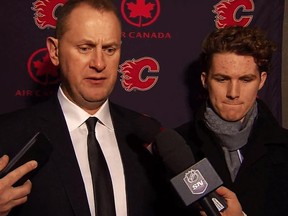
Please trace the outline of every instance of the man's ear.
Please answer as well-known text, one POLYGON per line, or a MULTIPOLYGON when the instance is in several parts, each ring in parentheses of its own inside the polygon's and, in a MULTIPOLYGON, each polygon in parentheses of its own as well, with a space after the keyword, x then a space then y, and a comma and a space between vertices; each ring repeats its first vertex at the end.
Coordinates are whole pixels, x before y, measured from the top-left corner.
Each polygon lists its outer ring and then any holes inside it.
POLYGON ((46 40, 46 46, 48 50, 51 61, 54 64, 52 65, 58 66, 59 64, 59 54, 58 43, 58 39, 57 39, 53 37, 48 37, 46 40))
POLYGON ((201 75, 201 80, 203 88, 205 88, 206 90, 207 86, 207 76, 206 72, 202 72, 201 75))
POLYGON ((265 72, 261 72, 260 77, 260 82, 258 90, 260 90, 264 85, 267 78, 267 72, 263 71, 265 72))

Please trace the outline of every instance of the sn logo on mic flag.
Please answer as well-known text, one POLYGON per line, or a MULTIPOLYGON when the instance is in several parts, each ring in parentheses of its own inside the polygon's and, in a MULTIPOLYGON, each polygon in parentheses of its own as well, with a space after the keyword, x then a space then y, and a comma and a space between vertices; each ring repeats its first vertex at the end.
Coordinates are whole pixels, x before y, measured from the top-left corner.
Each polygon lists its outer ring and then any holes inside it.
POLYGON ((208 186, 208 184, 206 180, 204 178, 199 170, 195 170, 191 169, 185 175, 184 179, 183 179, 186 184, 192 193, 193 194, 200 194, 204 193, 208 186))
POLYGON ((206 157, 192 166, 182 172, 170 180, 173 186, 176 190, 185 204, 187 206, 203 197, 213 191, 217 188, 223 184, 223 182, 214 169, 206 157))

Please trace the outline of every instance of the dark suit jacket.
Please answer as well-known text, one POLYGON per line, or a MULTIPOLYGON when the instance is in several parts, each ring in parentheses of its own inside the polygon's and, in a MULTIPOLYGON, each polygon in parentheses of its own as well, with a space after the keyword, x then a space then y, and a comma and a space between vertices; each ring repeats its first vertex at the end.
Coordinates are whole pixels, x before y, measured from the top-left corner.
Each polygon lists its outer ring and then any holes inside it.
MULTIPOLYGON (((0 155, 7 154, 11 157, 20 149, 22 145, 38 131, 43 132, 50 140, 52 144, 53 150, 48 162, 31 179, 33 184, 31 193, 28 198, 28 203, 14 209, 9 215, 22 216, 85 216, 90 214, 84 186, 79 168, 65 120, 57 96, 48 101, 30 108, 18 111, 0 116, 0 155)), ((159 201, 165 201, 160 198, 163 184, 157 177, 159 173, 156 164, 150 154, 139 145, 139 141, 135 134, 136 127, 133 122, 141 115, 125 108, 112 104, 110 105, 112 120, 115 128, 116 136, 122 158, 126 183, 126 187, 128 215, 135 216, 142 216, 161 215, 165 214, 159 201)), ((165 206, 168 211, 169 204, 165 206)))

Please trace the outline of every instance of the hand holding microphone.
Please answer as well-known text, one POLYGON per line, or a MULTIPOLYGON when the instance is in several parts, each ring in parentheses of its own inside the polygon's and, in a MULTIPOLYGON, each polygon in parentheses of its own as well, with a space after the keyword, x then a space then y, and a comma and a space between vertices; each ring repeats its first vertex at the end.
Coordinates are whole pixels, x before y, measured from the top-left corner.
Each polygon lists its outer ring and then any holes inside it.
MULTIPOLYGON (((159 122, 152 118, 148 118, 144 115, 134 120, 133 125, 136 135, 142 142, 144 147, 149 150, 153 154, 157 154, 161 158, 165 165, 170 171, 171 175, 177 179, 176 175, 195 164, 194 156, 191 150, 182 136, 179 135, 176 131, 169 129, 163 129, 159 122)), ((204 165, 202 161, 197 163, 200 167, 199 171, 206 170, 208 166, 208 175, 214 174, 213 181, 216 180, 217 184, 205 190, 207 192, 197 196, 194 196, 190 190, 188 193, 188 201, 185 205, 189 205, 194 201, 191 201, 191 196, 199 202, 202 208, 205 216, 246 216, 243 212, 240 204, 235 194, 231 191, 221 185, 222 181, 213 168, 207 159, 204 159, 204 165), (227 200, 227 207, 225 200, 227 200), (213 190, 216 189, 217 193, 213 190), (209 193, 210 189, 212 192, 209 193)), ((185 197, 181 197, 181 189, 179 194, 185 204, 185 197)), ((202 185, 203 181, 198 181, 198 185, 202 185)), ((187 192, 187 186, 183 189, 187 192)), ((183 178, 180 185, 183 185, 183 178)), ((206 174, 202 177, 206 178, 206 174)), ((210 185, 211 182, 207 181, 210 185)), ((194 176, 192 175, 192 181, 194 176)))

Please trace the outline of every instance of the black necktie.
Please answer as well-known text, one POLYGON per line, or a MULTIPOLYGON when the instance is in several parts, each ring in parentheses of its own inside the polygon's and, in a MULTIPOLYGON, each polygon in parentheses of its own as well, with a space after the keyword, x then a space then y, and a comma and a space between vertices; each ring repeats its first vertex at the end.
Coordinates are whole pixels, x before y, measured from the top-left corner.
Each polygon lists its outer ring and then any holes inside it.
POLYGON ((96 216, 115 216, 115 209, 113 191, 112 183, 110 175, 107 164, 99 144, 96 138, 95 133, 95 126, 97 121, 97 117, 89 117, 86 121, 88 132, 87 142, 88 148, 88 156, 91 173, 93 185, 96 212, 96 216))

